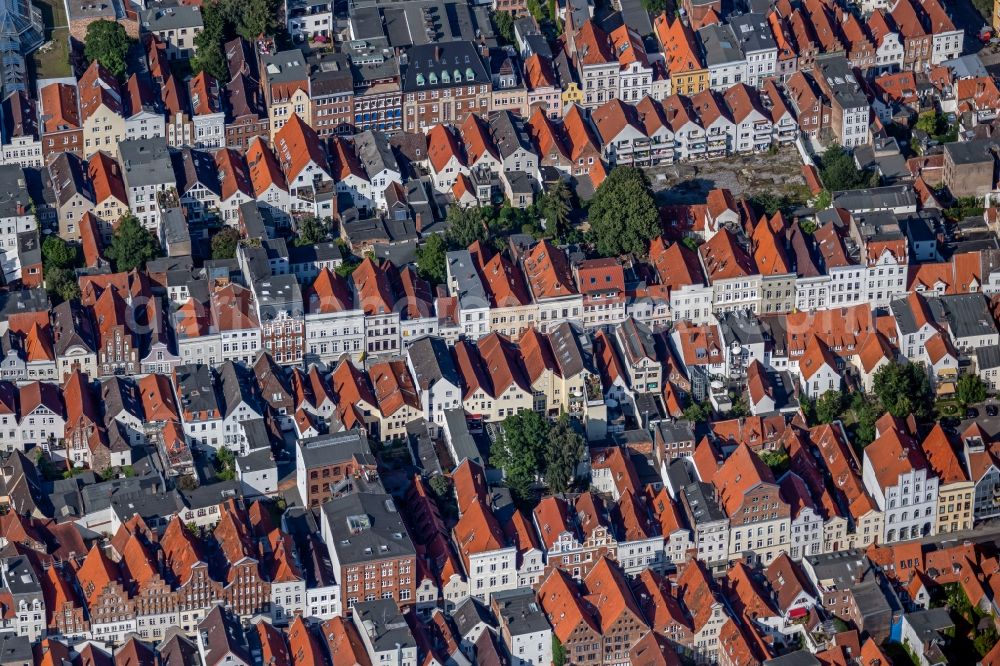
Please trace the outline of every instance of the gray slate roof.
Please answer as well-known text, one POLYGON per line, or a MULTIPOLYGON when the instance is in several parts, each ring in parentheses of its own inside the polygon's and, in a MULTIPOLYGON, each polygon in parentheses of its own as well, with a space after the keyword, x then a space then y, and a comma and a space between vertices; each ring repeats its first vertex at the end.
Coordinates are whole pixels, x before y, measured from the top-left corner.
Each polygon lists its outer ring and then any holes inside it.
MULTIPOLYGON (((392 497, 388 494, 375 492, 356 492, 352 494, 330 500, 322 505, 322 510, 329 524, 332 537, 331 545, 336 551, 340 565, 347 565, 415 555, 415 548, 392 497)), ((360 605, 355 607, 356 614, 360 605)))

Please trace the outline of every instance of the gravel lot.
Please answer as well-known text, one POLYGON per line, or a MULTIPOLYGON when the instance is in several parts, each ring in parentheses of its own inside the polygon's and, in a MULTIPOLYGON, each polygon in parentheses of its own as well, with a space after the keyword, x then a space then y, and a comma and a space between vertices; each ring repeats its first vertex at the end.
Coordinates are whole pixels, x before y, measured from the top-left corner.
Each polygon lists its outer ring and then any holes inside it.
POLYGON ((728 188, 737 196, 744 195, 748 196, 767 191, 780 195, 797 195, 803 193, 806 187, 801 172, 801 159, 794 146, 789 146, 772 155, 767 153, 752 155, 732 156, 718 160, 694 163, 683 163, 662 167, 654 167, 646 170, 660 204, 676 204, 703 203, 709 190, 716 188, 728 188))

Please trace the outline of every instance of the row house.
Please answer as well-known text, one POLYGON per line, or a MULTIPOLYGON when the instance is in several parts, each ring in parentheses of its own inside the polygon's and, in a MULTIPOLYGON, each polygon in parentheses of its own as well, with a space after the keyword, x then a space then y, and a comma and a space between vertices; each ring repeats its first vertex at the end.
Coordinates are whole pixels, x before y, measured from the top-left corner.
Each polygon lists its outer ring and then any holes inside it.
POLYGON ((882 542, 891 543, 935 534, 937 528, 938 480, 931 470, 924 452, 900 421, 886 414, 877 424, 878 438, 865 450, 863 464, 863 477, 866 488, 884 514, 882 542))
POLYGON ((256 358, 261 348, 261 329, 251 289, 232 283, 214 290, 209 295, 209 301, 206 305, 191 296, 174 312, 174 328, 178 354, 182 364, 202 364, 216 366, 231 360, 240 361, 249 364, 256 358))
POLYGON ((581 90, 584 96, 583 107, 590 108, 601 105, 610 100, 619 98, 619 81, 621 66, 618 59, 612 49, 612 43, 607 33, 596 24, 592 19, 588 19, 575 33, 570 33, 569 51, 580 79, 581 90))
POLYGON ((422 44, 411 47, 407 53, 408 63, 402 73, 401 87, 403 100, 402 109, 404 128, 408 131, 424 131, 435 125, 452 123, 461 124, 470 113, 484 114, 490 107, 492 80, 474 44, 468 41, 456 41, 442 44, 422 44))
POLYGON ((700 47, 690 26, 678 17, 670 22, 665 12, 655 18, 654 29, 664 55, 665 63, 670 80, 670 90, 672 94, 690 96, 700 93, 711 85, 710 73, 702 57, 700 47))
POLYGON ((24 91, 12 91, 0 104, 2 108, 3 122, 0 126, 0 158, 3 164, 14 164, 24 167, 34 167, 39 168, 43 166, 42 149, 37 103, 24 91))
POLYGON ((753 561, 769 564, 780 553, 789 551, 791 535, 790 505, 781 497, 780 489, 768 467, 744 444, 737 447, 735 451, 720 464, 712 444, 706 440, 698 445, 693 458, 697 472, 702 481, 714 485, 719 495, 721 505, 730 518, 730 558, 748 557, 753 561))

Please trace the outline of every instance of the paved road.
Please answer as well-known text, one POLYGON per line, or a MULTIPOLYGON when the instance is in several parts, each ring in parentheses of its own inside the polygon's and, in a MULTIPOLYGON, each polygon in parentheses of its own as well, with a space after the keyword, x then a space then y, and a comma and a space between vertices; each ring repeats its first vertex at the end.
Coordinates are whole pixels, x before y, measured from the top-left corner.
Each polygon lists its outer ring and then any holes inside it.
POLYGON ((936 545, 947 547, 968 541, 974 543, 1000 542, 1000 518, 981 522, 971 530, 942 534, 920 539, 920 543, 927 545, 936 545))
POLYGON ((965 30, 964 53, 976 53, 982 49, 983 45, 978 38, 979 31, 988 21, 988 17, 981 16, 972 4, 971 0, 952 0, 947 2, 948 10, 956 27, 965 30))

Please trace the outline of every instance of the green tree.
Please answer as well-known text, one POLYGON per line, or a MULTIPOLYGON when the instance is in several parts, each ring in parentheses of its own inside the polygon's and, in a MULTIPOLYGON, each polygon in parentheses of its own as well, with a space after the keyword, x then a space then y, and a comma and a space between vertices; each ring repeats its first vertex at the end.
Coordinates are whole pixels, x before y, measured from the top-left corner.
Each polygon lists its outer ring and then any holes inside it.
POLYGON ((543 23, 546 17, 544 10, 539 0, 527 0, 526 6, 529 13, 538 23, 543 23))
POLYGON ((708 421, 712 414, 713 409, 710 402, 691 402, 684 410, 684 418, 694 423, 703 422, 708 421))
POLYGON ((614 256, 627 253, 643 256, 648 251, 649 241, 660 234, 661 230, 658 210, 652 194, 648 179, 642 170, 633 167, 615 167, 598 188, 589 206, 590 234, 598 253, 604 256, 614 256))
POLYGON ((351 275, 356 268, 360 265, 360 261, 354 260, 345 260, 340 266, 336 267, 334 271, 339 277, 346 278, 351 275))
POLYGON ((235 257, 240 238, 239 232, 233 228, 227 226, 222 229, 213 236, 211 240, 212 259, 231 259, 235 257))
POLYGON ((456 518, 458 514, 456 498, 452 492, 452 484, 449 478, 441 474, 436 474, 429 479, 428 484, 431 490, 434 494, 435 501, 443 517, 447 519, 456 518))
POLYGON ((125 272, 138 268, 144 268, 146 262, 161 255, 161 250, 159 242, 155 236, 140 223, 138 219, 129 213, 123 216, 105 253, 108 259, 112 260, 116 271, 125 272))
POLYGON ((418 271, 421 277, 433 284, 442 284, 446 282, 447 276, 447 244, 442 234, 431 234, 417 250, 416 255, 418 271))
POLYGON ((200 72, 204 71, 219 81, 228 81, 229 77, 228 66, 223 46, 226 40, 232 36, 232 31, 226 20, 225 9, 218 0, 212 0, 204 3, 201 8, 203 28, 194 38, 196 54, 191 63, 194 72, 200 72))
POLYGON ((576 468, 584 452, 584 441, 580 434, 574 429, 567 414, 562 414, 550 430, 548 446, 544 450, 545 468, 545 481, 553 493, 563 493, 568 491, 575 477, 576 468))
POLYGON ((758 454, 762 460, 774 473, 776 477, 787 471, 790 463, 790 457, 784 448, 771 451, 762 451, 758 454))
POLYGON ((825 188, 830 191, 849 190, 877 186, 879 181, 878 174, 872 170, 863 171, 857 168, 851 155, 841 146, 834 144, 825 150, 820 160, 820 177, 825 188))
POLYGON ((563 29, 562 21, 559 17, 557 0, 549 0, 548 5, 548 11, 549 19, 553 25, 557 34, 561 34, 563 29))
POLYGON ((976 374, 971 373, 967 373, 960 376, 957 383, 956 391, 959 402, 964 406, 981 402, 986 399, 986 386, 980 377, 976 374))
POLYGON ((570 233, 570 213, 573 207, 573 193, 566 183, 560 179, 554 183, 541 195, 536 203, 536 210, 541 218, 545 218, 546 230, 551 236, 562 241, 570 233))
POLYGON ((80 297, 81 293, 76 275, 73 270, 56 267, 44 270, 45 286, 48 293, 54 304, 80 297))
POLYGON ((48 235, 43 242, 41 250, 42 252, 43 264, 45 268, 56 268, 71 269, 79 266, 81 254, 78 247, 69 243, 57 235, 48 235))
POLYGON ((219 480, 227 481, 236 479, 235 458, 234 454, 227 446, 222 446, 216 453, 215 459, 216 475, 219 480))
POLYGON ((505 43, 510 44, 514 44, 515 40, 514 25, 514 19, 512 13, 505 11, 498 11, 493 13, 493 18, 498 34, 505 43))
POLYGON ((492 207, 472 207, 464 208, 453 204, 449 209, 447 217, 448 228, 446 234, 446 238, 450 246, 455 249, 464 249, 476 241, 485 242, 489 239, 489 227, 493 214, 492 207))
POLYGON ((904 418, 912 414, 919 419, 925 419, 930 414, 932 398, 928 377, 922 366, 912 363, 894 364, 886 364, 876 372, 873 378, 873 391, 883 408, 897 418, 904 418))
POLYGON ((232 2, 232 6, 238 6, 237 17, 235 31, 246 40, 253 43, 262 35, 268 35, 273 34, 278 10, 277 3, 273 0, 246 0, 239 3, 232 2))
POLYGON ((816 418, 820 423, 829 424, 838 419, 842 412, 844 404, 844 396, 842 392, 838 390, 828 390, 820 396, 815 405, 816 418))
POLYGON ((329 229, 326 223, 315 216, 310 215, 299 220, 297 224, 298 230, 298 236, 293 243, 298 246, 306 246, 326 242, 329 238, 329 229))
POLYGON ((565 666, 567 662, 567 654, 565 649, 558 637, 553 632, 552 637, 552 660, 553 666, 565 666))
POLYGON ((698 252, 699 244, 697 238, 693 236, 685 236, 681 241, 683 245, 689 249, 694 252, 698 252))
POLYGON ((799 400, 800 411, 807 424, 814 425, 817 423, 816 410, 816 401, 803 393, 800 395, 799 400))
POLYGON ((668 4, 666 0, 642 0, 642 5, 646 11, 655 15, 659 15, 668 9, 668 4))
POLYGON ((127 34, 123 25, 115 21, 101 19, 88 24, 84 40, 84 50, 86 59, 90 62, 95 60, 112 74, 121 79, 126 72, 127 53, 133 41, 127 34))
POLYGON ((428 483, 430 488, 438 498, 443 498, 448 497, 451 492, 452 487, 451 483, 447 477, 441 474, 436 474, 431 477, 428 483))
POLYGON ((832 203, 832 194, 828 189, 824 189, 817 195, 813 204, 814 208, 818 210, 824 210, 830 207, 832 203))
POLYGON ((524 410, 505 418, 502 424, 500 433, 491 446, 490 464, 503 471, 505 479, 515 498, 521 501, 530 500, 535 477, 544 470, 544 451, 549 432, 549 426, 542 416, 531 410, 524 410))
POLYGON ((876 433, 875 423, 884 412, 877 400, 873 400, 862 393, 856 393, 852 401, 852 410, 856 418, 855 433, 855 441, 862 449, 875 440, 876 433))
POLYGON ((985 657, 993 648, 1000 639, 1000 636, 994 627, 989 627, 978 632, 973 641, 973 645, 980 657, 985 657))
POLYGON ((939 129, 941 125, 937 112, 932 110, 920 114, 913 128, 920 130, 933 137, 939 133, 939 129))

